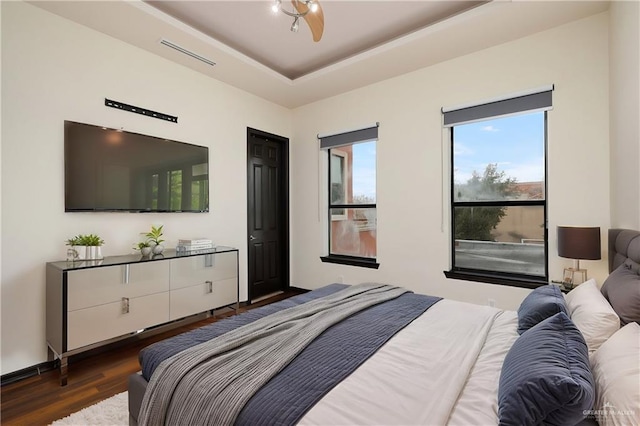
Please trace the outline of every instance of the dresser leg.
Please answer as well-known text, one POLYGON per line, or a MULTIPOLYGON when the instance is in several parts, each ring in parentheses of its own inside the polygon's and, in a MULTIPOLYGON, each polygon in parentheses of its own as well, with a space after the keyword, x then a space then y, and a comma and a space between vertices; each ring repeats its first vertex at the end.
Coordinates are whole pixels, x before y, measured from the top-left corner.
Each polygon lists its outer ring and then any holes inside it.
POLYGON ((67 356, 61 356, 60 361, 60 385, 62 386, 66 386, 67 384, 68 372, 68 360, 67 356))

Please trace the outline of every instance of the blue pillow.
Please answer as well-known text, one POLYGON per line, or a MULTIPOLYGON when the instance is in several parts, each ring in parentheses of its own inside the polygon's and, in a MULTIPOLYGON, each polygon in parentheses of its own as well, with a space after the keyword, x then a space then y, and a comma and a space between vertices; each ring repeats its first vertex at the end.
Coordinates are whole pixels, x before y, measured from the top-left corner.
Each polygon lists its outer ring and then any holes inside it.
POLYGON ((591 410, 595 400, 595 391, 593 375, 590 370, 587 346, 581 333, 565 313, 558 313, 533 327, 519 337, 506 355, 499 380, 498 400, 500 425, 537 425, 543 423, 547 425, 575 425, 585 417, 585 410, 591 410))
POLYGON ((518 333, 521 334, 542 321, 558 313, 562 312, 569 316, 569 313, 563 296, 559 286, 553 285, 546 285, 534 289, 522 302, 518 310, 518 333))

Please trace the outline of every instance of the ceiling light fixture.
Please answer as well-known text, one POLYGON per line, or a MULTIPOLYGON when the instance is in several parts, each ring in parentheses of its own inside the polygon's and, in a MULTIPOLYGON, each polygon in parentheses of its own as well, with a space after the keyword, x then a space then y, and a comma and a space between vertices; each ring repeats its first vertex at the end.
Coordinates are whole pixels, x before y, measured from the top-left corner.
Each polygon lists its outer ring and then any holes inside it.
POLYGON ((295 17, 290 29, 293 32, 298 32, 299 26, 299 17, 295 17))
POLYGON ((291 0, 293 7, 290 11, 282 6, 282 0, 275 0, 271 8, 274 13, 278 13, 279 11, 295 19, 294 20, 290 28, 291 32, 297 32, 299 28, 299 22, 300 18, 305 18, 310 27, 315 41, 319 41, 322 35, 324 23, 323 15, 318 0, 291 0), (307 16, 310 12, 315 15, 318 14, 317 18, 310 22, 307 16))

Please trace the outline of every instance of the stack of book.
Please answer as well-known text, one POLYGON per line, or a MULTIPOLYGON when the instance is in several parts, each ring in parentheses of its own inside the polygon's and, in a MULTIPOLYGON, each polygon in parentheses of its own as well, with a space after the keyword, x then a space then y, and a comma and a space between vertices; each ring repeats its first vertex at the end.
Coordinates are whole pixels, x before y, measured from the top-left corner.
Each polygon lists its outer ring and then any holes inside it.
POLYGON ((177 252, 185 252, 194 253, 206 252, 210 251, 216 247, 211 239, 201 238, 195 238, 193 239, 179 239, 176 249, 177 252))

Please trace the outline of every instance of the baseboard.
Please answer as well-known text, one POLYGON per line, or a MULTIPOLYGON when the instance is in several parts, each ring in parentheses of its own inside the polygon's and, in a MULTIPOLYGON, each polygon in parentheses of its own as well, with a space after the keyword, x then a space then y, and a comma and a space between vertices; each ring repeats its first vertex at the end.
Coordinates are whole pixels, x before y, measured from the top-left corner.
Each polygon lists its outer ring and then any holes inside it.
POLYGON ((2 375, 0 378, 0 386, 4 386, 33 376, 40 375, 41 373, 55 369, 56 360, 51 360, 53 361, 48 361, 29 367, 24 368, 20 370, 2 375))
POLYGON ((258 297, 251 300, 251 304, 254 304, 271 298, 279 295, 284 294, 284 291, 275 291, 277 292, 270 293, 263 296, 258 297))
POLYGON ((293 286, 290 286, 289 289, 291 291, 302 293, 305 293, 311 291, 311 290, 301 288, 293 286))

